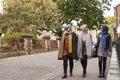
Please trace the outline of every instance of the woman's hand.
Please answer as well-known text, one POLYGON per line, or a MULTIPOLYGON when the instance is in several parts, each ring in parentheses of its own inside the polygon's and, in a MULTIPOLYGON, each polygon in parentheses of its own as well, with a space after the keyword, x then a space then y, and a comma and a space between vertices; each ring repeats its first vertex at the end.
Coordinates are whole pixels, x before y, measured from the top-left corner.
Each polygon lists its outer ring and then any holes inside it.
POLYGON ((96 51, 96 48, 93 48, 93 51, 96 51))
POLYGON ((109 52, 108 55, 110 58, 112 56, 112 52, 109 52))

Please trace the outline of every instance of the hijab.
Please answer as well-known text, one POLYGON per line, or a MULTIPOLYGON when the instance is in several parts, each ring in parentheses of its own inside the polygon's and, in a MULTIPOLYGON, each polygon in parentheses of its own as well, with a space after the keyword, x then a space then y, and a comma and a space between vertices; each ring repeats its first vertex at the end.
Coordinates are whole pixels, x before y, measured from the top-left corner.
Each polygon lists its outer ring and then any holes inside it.
POLYGON ((108 31, 108 26, 104 24, 102 26, 102 30, 101 35, 102 35, 101 39, 102 43, 102 47, 103 47, 105 51, 106 49, 107 44, 106 43, 108 31))

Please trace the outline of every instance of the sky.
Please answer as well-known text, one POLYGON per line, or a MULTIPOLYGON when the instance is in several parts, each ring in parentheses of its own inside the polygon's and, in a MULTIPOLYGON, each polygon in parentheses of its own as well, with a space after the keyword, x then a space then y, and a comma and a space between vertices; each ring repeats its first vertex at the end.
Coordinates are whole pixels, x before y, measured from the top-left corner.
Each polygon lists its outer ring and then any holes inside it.
POLYGON ((112 3, 111 9, 110 7, 110 11, 104 11, 105 14, 104 15, 105 17, 110 16, 114 16, 114 11, 113 7, 114 7, 119 4, 120 4, 120 0, 112 0, 111 5, 112 3))
MULTIPOLYGON (((111 4, 112 2, 112 5, 110 11, 104 11, 104 15, 105 17, 110 16, 114 16, 114 11, 113 7, 119 3, 120 3, 120 0, 112 0, 111 4)), ((0 0, 0 14, 2 11, 2 0, 0 0)))
POLYGON ((2 0, 0 0, 0 14, 2 11, 2 0))

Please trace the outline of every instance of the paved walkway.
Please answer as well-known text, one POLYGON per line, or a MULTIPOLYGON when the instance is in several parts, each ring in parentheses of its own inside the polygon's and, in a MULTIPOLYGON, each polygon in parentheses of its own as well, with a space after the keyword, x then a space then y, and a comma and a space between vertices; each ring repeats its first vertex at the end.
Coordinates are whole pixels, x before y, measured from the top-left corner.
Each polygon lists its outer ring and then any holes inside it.
MULTIPOLYGON (((106 78, 98 78, 98 71, 97 58, 93 58, 95 59, 89 59, 88 62, 87 73, 87 77, 86 78, 82 78, 82 69, 81 65, 79 61, 74 63, 75 64, 73 74, 74 74, 73 77, 69 77, 69 73, 68 74, 68 78, 64 79, 67 80, 106 80, 106 78)), ((61 74, 57 76, 53 79, 51 80, 62 80, 61 77, 62 76, 63 76, 62 72, 60 72, 61 74)), ((67 71, 69 72, 69 70, 67 71)), ((109 59, 108 58, 108 60, 109 60, 109 59)), ((108 61, 108 63, 109 63, 109 62, 108 61)), ((108 67, 108 66, 107 65, 107 67, 108 67)), ((106 75, 107 77, 107 74, 106 75)))
MULTIPOLYGON (((63 72, 62 69, 62 62, 61 60, 57 60, 57 51, 52 51, 54 52, 48 52, 37 54, 28 55, 19 57, 13 57, 4 59, 0 59, 0 80, 62 80, 61 77, 63 72)), ((97 59, 90 59, 88 62, 87 76, 86 78, 82 78, 82 70, 80 62, 78 61, 74 63, 74 68, 73 77, 69 77, 68 75, 68 78, 63 80, 107 80, 104 78, 100 79, 99 77, 98 79, 98 72, 97 59)), ((108 60, 109 62, 109 59, 108 60)))

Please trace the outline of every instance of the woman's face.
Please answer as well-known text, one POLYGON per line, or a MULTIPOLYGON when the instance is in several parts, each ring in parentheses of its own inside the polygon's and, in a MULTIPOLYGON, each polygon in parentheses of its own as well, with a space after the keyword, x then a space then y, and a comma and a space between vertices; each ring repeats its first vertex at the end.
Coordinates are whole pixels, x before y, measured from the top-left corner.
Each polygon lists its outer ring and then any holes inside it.
POLYGON ((84 32, 87 32, 88 30, 87 26, 84 26, 83 29, 84 32))
POLYGON ((107 26, 101 26, 101 31, 108 31, 109 30, 107 26))
POLYGON ((100 27, 101 31, 103 31, 102 25, 101 28, 100 27))
POLYGON ((72 27, 68 27, 67 31, 70 32, 72 32, 72 27))

